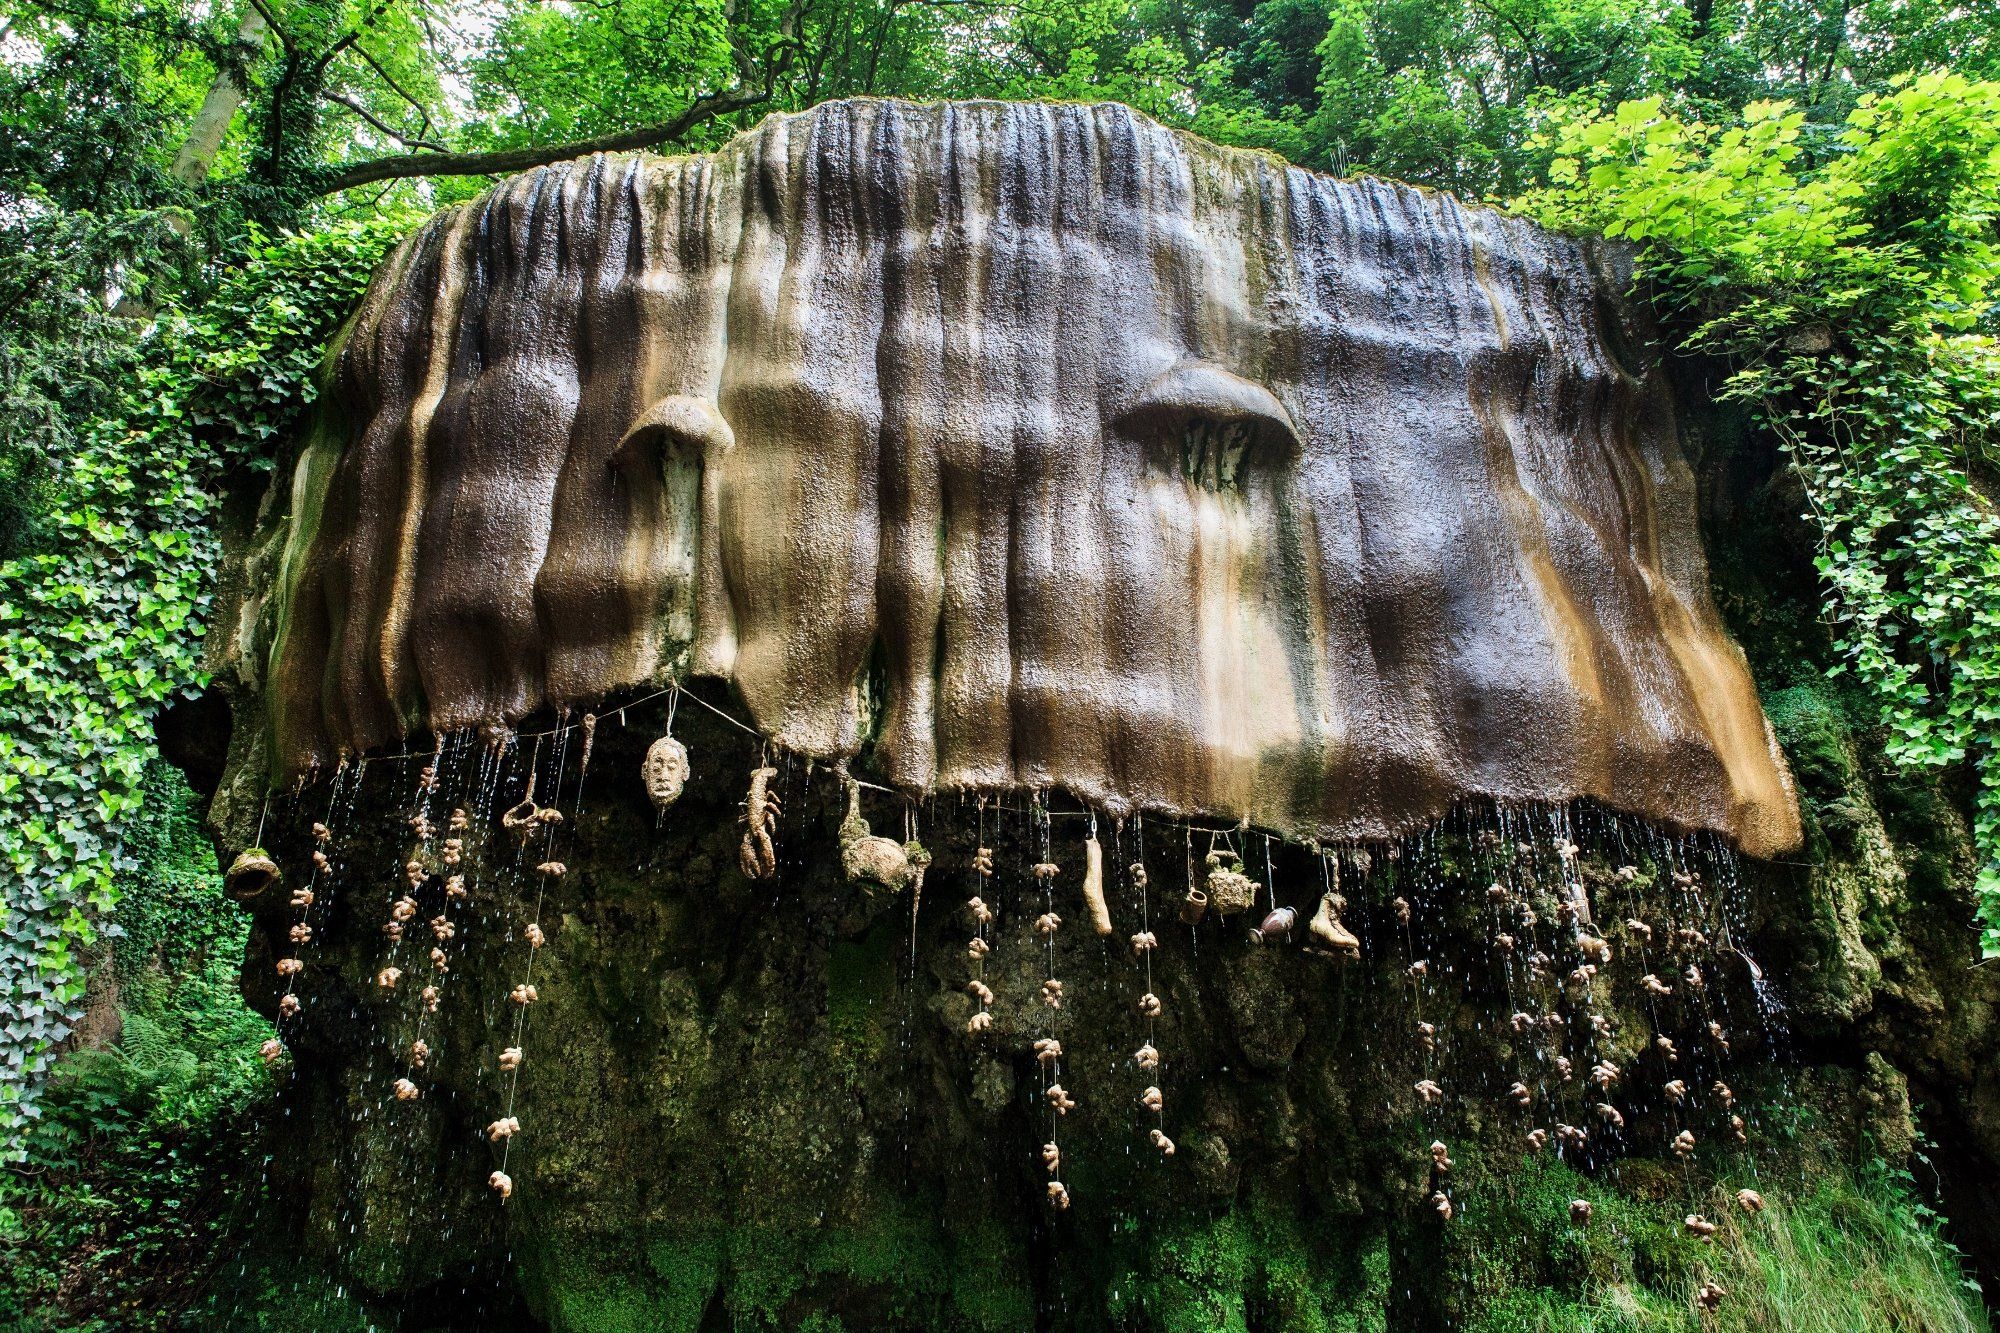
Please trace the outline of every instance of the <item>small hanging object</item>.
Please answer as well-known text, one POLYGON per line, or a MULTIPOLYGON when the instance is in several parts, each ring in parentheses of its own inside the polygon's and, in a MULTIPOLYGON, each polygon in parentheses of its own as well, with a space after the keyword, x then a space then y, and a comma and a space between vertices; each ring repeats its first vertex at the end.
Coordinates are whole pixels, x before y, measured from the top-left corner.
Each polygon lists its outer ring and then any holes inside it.
POLYGON ((1673 992, 1672 987, 1663 982, 1658 976, 1652 973, 1646 973, 1641 980, 1641 985, 1649 993, 1656 996, 1664 997, 1671 996, 1673 992))
POLYGON ((1625 865, 1617 868, 1615 872, 1616 878, 1622 882, 1629 883, 1635 880, 1638 874, 1637 867, 1630 865, 1625 865))
POLYGON ((407 922, 414 918, 417 912, 418 904, 414 899, 407 895, 396 900, 391 906, 391 915, 393 920, 399 922, 407 922))
POLYGON ((521 1130, 517 1117, 507 1116, 496 1120, 487 1127, 485 1132, 490 1142, 498 1142, 510 1138, 521 1130))
POLYGON ((509 997, 512 1003, 524 1008, 538 1000, 538 991, 532 984, 521 983, 516 985, 509 993, 509 997))
POLYGON ((448 818, 447 826, 448 830, 454 833, 462 833, 469 829, 470 823, 467 813, 464 809, 455 807, 451 811, 448 818))
POLYGON ((1529 1151, 1538 1154, 1546 1149, 1548 1138, 1548 1132, 1544 1129, 1538 1127, 1531 1130, 1525 1135, 1525 1141, 1529 1151))
POLYGON ((1408 925, 1411 920, 1411 906, 1406 898, 1399 896, 1392 900, 1392 908, 1399 924, 1408 925))
POLYGON ((1567 840, 1563 840, 1557 843, 1554 849, 1559 857, 1566 862, 1574 859, 1580 850, 1576 844, 1567 840))
POLYGON ((427 815, 420 813, 408 819, 413 832, 413 836, 420 842, 428 842, 435 832, 435 828, 427 815))
POLYGON ((1705 1242, 1711 1242, 1718 1225, 1709 1221, 1699 1214, 1688 1214, 1684 1220, 1684 1227, 1687 1232, 1705 1242))
POLYGON ((1143 931, 1130 936, 1130 943, 1135 957, 1141 957, 1157 948, 1157 937, 1152 931, 1143 931))
POLYGON ((1343 923, 1340 916, 1347 906, 1344 896, 1334 892, 1327 892, 1322 895, 1315 914, 1308 926, 1308 948, 1332 957, 1348 961, 1358 960, 1360 956, 1360 941, 1343 923))
POLYGON ((241 852, 232 863, 225 875, 225 891, 237 901, 251 901, 280 882, 280 871, 274 860, 263 849, 254 847, 241 852))
POLYGON ((332 836, 331 831, 324 823, 314 822, 311 827, 311 834, 316 841, 322 844, 330 842, 332 836))
POLYGON ((1593 964, 1601 967, 1609 964, 1612 958, 1612 950, 1607 940, 1592 934, 1580 934, 1577 939, 1577 946, 1580 952, 1593 964))
POLYGON ((1682 979, 1689 988, 1695 990, 1701 990, 1704 986, 1704 976, 1696 965, 1690 964, 1683 972, 1682 979))
POLYGON ((984 1033, 991 1029, 992 1017, 990 1012, 983 1009, 972 1014, 968 1019, 966 1025, 966 1031, 968 1035, 976 1035, 984 1033))
POLYGON ((1556 1128, 1556 1138, 1560 1145, 1580 1150, 1587 1145, 1589 1136, 1587 1131, 1579 1127, 1565 1123, 1559 1123, 1556 1128))
POLYGON ((1162 1012, 1162 1003, 1157 995, 1151 992, 1147 992, 1141 996, 1138 1002, 1138 1012, 1145 1018, 1158 1018, 1162 1012))
POLYGON ((689 758, 685 746, 672 736, 662 736, 651 744, 642 761, 641 776, 647 794, 656 811, 664 811, 675 803, 681 795, 690 772, 689 758))
POLYGON ((1747 1188, 1739 1190, 1735 1196, 1736 1201, 1744 1213, 1753 1215, 1764 1210, 1765 1203, 1760 1194, 1754 1190, 1747 1188))
POLYGON ((429 958, 434 968, 441 973, 449 972, 448 958, 441 947, 434 946, 429 952, 429 958))
POLYGON ((1558 1081, 1568 1081, 1572 1075, 1573 1069, 1572 1062, 1566 1056, 1558 1056, 1553 1060, 1558 1081))
POLYGON ((1141 1070, 1150 1072, 1158 1068, 1160 1061, 1160 1053, 1150 1042, 1141 1046, 1134 1054, 1135 1061, 1141 1070))
POLYGON ((504 1049, 499 1055, 497 1060, 498 1068, 504 1072, 511 1072, 517 1070, 523 1062, 524 1055, 521 1047, 510 1047, 504 1049))
POLYGON ((1139 1100, 1142 1106, 1147 1110, 1157 1114, 1163 1110, 1163 1092, 1156 1086, 1148 1086, 1142 1093, 1139 1100))
POLYGON ((454 837, 445 840, 440 853, 440 860, 448 867, 455 867, 463 861, 463 843, 462 839, 454 837))
POLYGON ((1426 1021, 1421 1021, 1416 1024, 1417 1041, 1421 1049, 1428 1053, 1436 1051, 1436 1025, 1426 1021))
POLYGON ((1094 932, 1099 936, 1110 936, 1114 930, 1104 890, 1102 848, 1093 831, 1084 844, 1085 866, 1082 888, 1094 932))
POLYGON ((1430 1079, 1423 1079, 1413 1085, 1415 1091, 1425 1105, 1429 1105, 1440 1099, 1443 1095, 1443 1090, 1438 1083, 1430 1079))
POLYGON ((1724 1110, 1732 1107, 1735 1099, 1733 1092, 1726 1083, 1718 1080, 1712 1083, 1710 1091, 1720 1102, 1724 1110))
POLYGON ((1735 1142, 1740 1145, 1748 1142, 1745 1123, 1740 1114, 1733 1114, 1729 1117, 1733 1137, 1735 1142))
POLYGON ((1495 906, 1501 906, 1510 901, 1511 895, 1508 889, 1503 885, 1497 882, 1492 882, 1486 890, 1486 899, 1495 906))
POLYGON ((1189 886, 1179 910, 1180 918, 1182 922, 1191 926, 1199 924, 1205 915, 1209 904, 1208 894, 1199 887, 1189 886))
POLYGON ((281 998, 278 1008, 281 1018, 291 1018, 301 1011, 301 1003, 298 996, 292 993, 288 993, 281 998))
POLYGON ((1594 1207, 1588 1200, 1580 1199, 1573 1199, 1569 1205, 1569 1218, 1574 1225, 1583 1226, 1590 1224, 1594 1207))
POLYGON ((1455 1215, 1453 1205, 1446 1194, 1440 1191, 1432 1194, 1431 1199, 1432 1208, 1443 1222, 1450 1222, 1455 1215))
POLYGON ((442 942, 450 940, 455 934, 455 926, 442 914, 431 919, 430 926, 436 939, 442 942))
POLYGON ((452 900, 461 900, 469 896, 462 873, 447 877, 445 889, 446 897, 452 900))
POLYGON ((407 1078, 399 1078, 394 1082, 393 1089, 395 1098, 400 1101, 412 1101, 418 1099, 421 1095, 421 1090, 413 1081, 407 1078))
POLYGON ((546 936, 537 922, 531 922, 524 928, 524 937, 532 949, 540 949, 546 941, 546 936))
POLYGON ((989 906, 978 895, 968 900, 967 907, 976 925, 982 926, 991 923, 994 918, 994 914, 989 906))
POLYGON ((1572 970, 1568 975, 1568 981, 1574 986, 1584 990, 1588 989, 1596 973, 1595 965, 1585 964, 1572 970))
POLYGON ((984 982, 976 979, 968 983, 966 989, 981 1006, 991 1005, 993 998, 993 992, 984 982))
POLYGON ((1643 942, 1649 943, 1653 937, 1653 930, 1647 923, 1635 918, 1628 918, 1624 923, 1628 933, 1643 942))
POLYGON ((1592 1013, 1590 1020, 1591 1026, 1594 1032, 1601 1036, 1609 1037, 1613 1034, 1616 1024, 1602 1013, 1592 1013))
POLYGON ((551 860, 540 863, 535 867, 538 873, 551 879, 562 878, 567 872, 566 864, 558 861, 551 860))
POLYGON ((401 969, 393 966, 382 968, 375 977, 378 988, 385 990, 391 990, 395 988, 403 975, 401 969))
POLYGON ((1625 1123, 1624 1118, 1614 1105, 1607 1103, 1598 1103, 1595 1108, 1597 1115, 1610 1127, 1614 1129, 1622 1129, 1625 1123))
POLYGON ((496 1169, 488 1178, 488 1186, 498 1193, 502 1201, 509 1199, 513 1191, 513 1182, 507 1174, 496 1169))
POLYGON ((1052 937, 1058 932, 1062 923, 1062 918, 1054 912, 1045 912, 1036 918, 1032 927, 1035 933, 1045 939, 1052 937))
POLYGON ((1062 1006, 1063 994, 1063 985, 1061 981, 1052 978, 1044 981, 1041 988, 1041 998, 1043 1003, 1051 1009, 1060 1010, 1062 1006))
POLYGON ((536 826, 540 810, 531 796, 503 812, 501 819, 503 828, 509 832, 524 833, 531 830, 536 826))
POLYGON ((1448 1154, 1448 1146, 1441 1141, 1434 1141, 1429 1148, 1433 1170, 1439 1174, 1448 1174, 1452 1168, 1453 1163, 1448 1154))
POLYGON ((968 943, 967 950, 969 959, 976 962, 984 958, 990 952, 991 947, 983 937, 974 936, 968 943))
POLYGON ((769 789, 770 780, 777 775, 777 770, 769 766, 761 766, 752 770, 744 808, 745 831, 740 848, 739 862, 744 874, 752 880, 766 880, 775 876, 777 867, 774 842, 780 810, 778 799, 769 789))
POLYGON ((1595 1086, 1607 1090, 1616 1084, 1622 1076, 1622 1071, 1618 1065, 1607 1060, 1603 1060, 1593 1065, 1589 1079, 1595 1086))
POLYGON ((1525 1109, 1531 1106, 1533 1101, 1533 1092, 1524 1082, 1516 1081, 1509 1088, 1508 1095, 1518 1106, 1525 1109))
POLYGON ((556 826, 564 823, 564 817, 561 812, 553 807, 542 807, 537 810, 534 817, 535 824, 539 826, 556 826))
POLYGON ((1420 959, 1413 962, 1408 966, 1407 973, 1412 979, 1422 979, 1428 974, 1428 960, 1420 959))
POLYGON ((1241 861, 1219 851, 1209 852, 1206 861, 1209 867, 1206 884, 1209 901, 1219 915, 1230 916, 1244 912, 1254 905, 1257 886, 1243 873, 1241 861))
POLYGON ((1496 951, 1504 955, 1513 953, 1516 946, 1516 939, 1512 934, 1500 933, 1494 937, 1494 946, 1496 951))
POLYGON ((1065 1186, 1060 1181, 1049 1181, 1047 1188, 1047 1196, 1051 1205, 1059 1211, 1067 1211, 1070 1206, 1070 1198, 1065 1186))
POLYGON ((440 996, 438 989, 435 985, 426 985, 419 994, 427 1013, 434 1014, 438 1012, 440 996))
POLYGON ((1268 913, 1255 931, 1251 932, 1253 942, 1262 944, 1282 940, 1288 940, 1297 920, 1296 909, 1286 906, 1277 908, 1268 913))
POLYGON ((292 890, 290 904, 295 908, 308 908, 313 904, 315 897, 313 890, 302 886, 292 890))
POLYGON ((406 878, 413 887, 422 883, 428 874, 422 860, 413 857, 405 865, 406 878))
POLYGON ((1696 1148, 1696 1139, 1691 1131, 1684 1129, 1673 1140, 1671 1146, 1673 1150, 1678 1156, 1685 1158, 1692 1155, 1696 1148))
POLYGON ((1060 1084, 1051 1084, 1045 1093, 1045 1097, 1050 1105, 1058 1114, 1065 1115, 1078 1105, 1060 1084))
POLYGON ((1514 1031, 1518 1034, 1525 1034, 1530 1032, 1537 1026, 1536 1019, 1528 1013, 1518 1011, 1510 1018, 1510 1023, 1514 1031))
POLYGON ((1175 1143, 1160 1128, 1153 1128, 1149 1133, 1149 1138, 1154 1147, 1160 1151, 1163 1156, 1170 1157, 1175 1154, 1175 1143))
POLYGON ((1669 1062, 1677 1062, 1678 1054, 1674 1042, 1669 1037, 1661 1036, 1656 1038, 1654 1044, 1664 1055, 1669 1062))
POLYGON ((384 936, 391 942, 401 941, 405 932, 405 926, 400 922, 393 920, 384 924, 381 929, 384 936))
POLYGON ((1062 1048, 1059 1041, 1052 1037, 1036 1038, 1032 1048, 1038 1060, 1045 1064, 1053 1064, 1061 1058, 1062 1048))
POLYGON ((259 1049, 260 1056, 267 1067, 274 1067, 281 1062, 285 1054, 285 1048, 282 1042, 275 1038, 264 1040, 259 1049))
POLYGON ((1705 934, 1698 929, 1691 927, 1685 927, 1676 932, 1683 950, 1693 951, 1698 950, 1706 950, 1709 946, 1709 941, 1705 934))
POLYGON ((1698 882, 1698 878, 1694 873, 1677 871, 1671 874, 1672 883, 1677 887, 1683 889, 1693 888, 1698 882))
POLYGON ((1687 1090, 1684 1081, 1679 1079, 1673 1079, 1663 1085, 1662 1091, 1672 1105, 1678 1106, 1684 1101, 1687 1094, 1687 1090))
POLYGON ((412 1042, 410 1053, 410 1058, 413 1066, 420 1069, 424 1068, 431 1052, 429 1044, 420 1038, 412 1042))
POLYGON ((311 859, 316 872, 323 873, 330 873, 332 869, 330 859, 324 851, 316 849, 311 853, 311 859))
POLYGON ((1726 1033, 1719 1022, 1711 1021, 1707 1026, 1712 1039, 1718 1043, 1721 1053, 1725 1055, 1729 1054, 1730 1046, 1726 1033))
POLYGON ((299 944, 309 942, 312 936, 311 926, 301 922, 291 926, 288 933, 292 943, 299 944))
POLYGON ((1723 1285, 1711 1278, 1704 1281, 1698 1291, 1696 1298, 1697 1303, 1705 1312, 1712 1313, 1718 1310, 1728 1293, 1723 1285))
POLYGON ((1059 1145, 1054 1142, 1046 1142, 1041 1149, 1041 1159, 1047 1171, 1052 1175, 1059 1171, 1061 1156, 1059 1145))
POLYGON ((860 784, 849 778, 847 812, 839 831, 843 871, 847 882, 871 893, 878 889, 895 894, 912 885, 921 876, 916 857, 928 858, 919 843, 902 844, 890 838, 874 835, 868 821, 860 814, 860 784))

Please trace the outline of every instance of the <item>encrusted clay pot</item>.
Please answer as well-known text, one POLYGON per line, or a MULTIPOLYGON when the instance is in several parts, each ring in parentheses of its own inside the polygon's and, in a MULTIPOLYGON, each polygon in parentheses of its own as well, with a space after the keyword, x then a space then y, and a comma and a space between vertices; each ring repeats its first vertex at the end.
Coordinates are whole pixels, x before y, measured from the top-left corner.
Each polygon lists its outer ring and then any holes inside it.
POLYGON ((274 860, 262 848, 250 848, 239 854, 225 873, 225 891, 238 901, 248 901, 256 898, 280 882, 280 871, 274 860))

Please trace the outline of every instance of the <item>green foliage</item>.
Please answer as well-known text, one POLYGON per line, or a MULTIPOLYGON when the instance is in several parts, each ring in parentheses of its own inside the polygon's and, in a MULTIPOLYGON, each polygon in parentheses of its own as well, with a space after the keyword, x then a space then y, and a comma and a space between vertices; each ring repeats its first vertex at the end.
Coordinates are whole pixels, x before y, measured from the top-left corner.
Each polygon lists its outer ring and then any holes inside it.
POLYGON ((201 635, 220 546, 213 521, 227 477, 268 467, 274 446, 313 400, 320 349, 403 224, 395 218, 252 244, 199 313, 165 315, 139 348, 115 408, 91 422, 68 465, 60 502, 45 513, 33 551, 0 564, 0 849, 13 884, 0 925, 0 1013, 7 1035, 0 1085, 0 1126, 18 1130, 55 1045, 71 1030, 83 992, 86 959, 134 861, 122 843, 144 811, 143 780, 153 747, 149 721, 156 708, 200 684, 201 635))
POLYGON ((242 1004, 234 982, 249 922, 226 898, 195 814, 196 800, 174 769, 156 761, 145 774, 140 811, 128 822, 125 850, 132 866, 118 877, 135 906, 99 993, 122 1007, 122 1032, 113 1044, 79 1052, 61 1065, 17 1161, 0 1169, 0 1326, 11 1328, 175 1327, 179 1310, 201 1289, 197 1277, 217 1262, 234 1219, 236 1188, 254 1161, 250 1126, 270 1087, 257 1050, 272 1030, 242 1004), (132 892, 142 885, 160 887, 158 896, 132 892))
POLYGON ((1975 834, 1983 857, 1977 885, 1984 950, 2000 955, 2000 518, 1980 487, 2000 459, 2000 350, 1984 331, 2000 266, 1993 228, 2000 201, 2000 85, 1940 73, 1901 81, 1888 95, 1862 97, 1825 159, 1805 152, 1806 115, 1785 103, 1753 103, 1740 124, 1722 128, 1672 117, 1657 99, 1623 104, 1614 113, 1560 117, 1550 133, 1551 183, 1522 202, 1543 221, 1628 237, 1642 245, 1644 271, 1689 326, 1688 345, 1734 359, 1727 395, 1751 403, 1788 453, 1822 537, 1817 564, 1827 588, 1841 662, 1878 701, 1895 761, 1924 767, 1968 763, 1975 776, 1975 834))

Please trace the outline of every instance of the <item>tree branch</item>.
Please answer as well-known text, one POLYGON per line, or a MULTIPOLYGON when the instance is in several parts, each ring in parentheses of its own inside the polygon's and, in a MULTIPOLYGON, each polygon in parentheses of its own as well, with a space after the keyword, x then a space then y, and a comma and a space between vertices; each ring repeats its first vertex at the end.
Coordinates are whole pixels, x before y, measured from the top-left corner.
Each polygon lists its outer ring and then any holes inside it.
POLYGON ((383 134, 408 147, 443 153, 450 151, 443 145, 407 135, 395 129, 381 120, 356 101, 343 94, 334 92, 322 92, 322 98, 349 111, 383 134))
MULTIPOLYGON (((513 172, 599 153, 636 150, 679 141, 704 123, 769 102, 798 52, 797 24, 806 0, 793 0, 779 26, 779 37, 765 51, 761 84, 699 95, 678 115, 666 122, 562 143, 514 149, 467 153, 427 152, 366 160, 329 171, 315 184, 314 193, 324 196, 378 181, 446 176, 491 175, 513 172)), ((754 60, 732 36, 739 69, 753 74, 754 60)))
POLYGON ((634 150, 677 140, 704 122, 763 103, 771 96, 765 89, 752 92, 723 94, 700 97, 678 116, 664 123, 567 142, 516 149, 464 153, 428 152, 367 160, 337 169, 318 183, 314 192, 324 196, 378 181, 443 176, 494 175, 513 172, 598 153, 634 150))

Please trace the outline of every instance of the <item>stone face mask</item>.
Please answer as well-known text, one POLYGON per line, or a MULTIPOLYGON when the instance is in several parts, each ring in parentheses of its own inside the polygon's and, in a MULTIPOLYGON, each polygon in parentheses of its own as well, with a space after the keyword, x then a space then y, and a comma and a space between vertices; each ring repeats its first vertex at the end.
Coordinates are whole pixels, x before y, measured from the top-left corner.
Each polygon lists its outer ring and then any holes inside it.
POLYGON ((273 574, 238 648, 268 668, 274 768, 289 773, 426 728, 490 725, 691 673, 731 679, 758 726, 783 747, 827 758, 869 750, 880 774, 910 788, 1058 786, 1101 806, 1238 816, 1294 834, 1355 839, 1410 829, 1467 794, 1530 802, 1588 796, 1769 855, 1799 838, 1791 785, 1743 662, 1712 605, 1672 392, 1613 255, 1508 217, 1389 182, 1333 180, 1185 138, 1120 107, 851 102, 773 120, 707 157, 599 157, 534 171, 434 220, 387 263, 334 355, 325 410, 294 471, 273 574))

